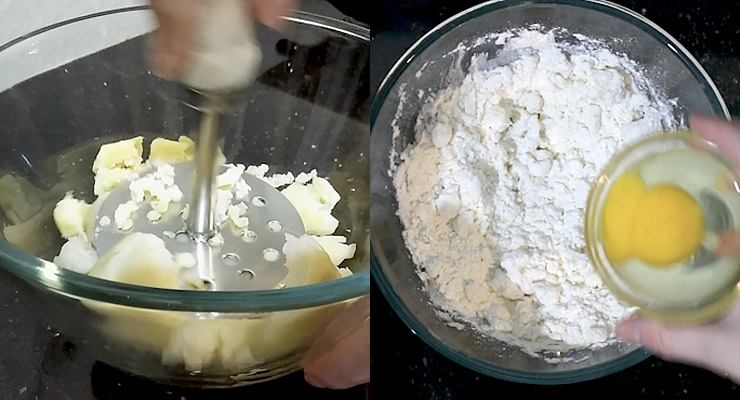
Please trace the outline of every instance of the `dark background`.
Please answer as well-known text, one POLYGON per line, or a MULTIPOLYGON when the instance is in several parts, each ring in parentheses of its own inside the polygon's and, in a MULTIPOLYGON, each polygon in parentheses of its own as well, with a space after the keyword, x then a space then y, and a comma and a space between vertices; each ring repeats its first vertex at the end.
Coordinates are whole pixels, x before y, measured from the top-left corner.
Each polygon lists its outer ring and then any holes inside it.
MULTIPOLYGON (((394 313, 374 284, 372 288, 373 304, 372 343, 373 347, 372 372, 376 394, 388 394, 391 398, 414 399, 458 399, 491 398, 513 395, 517 398, 656 399, 725 399, 740 397, 740 388, 728 380, 701 369, 663 361, 654 357, 619 373, 584 383, 550 387, 511 383, 481 375, 456 364, 437 353, 412 333, 394 313)), ((740 21, 738 17, 739 1, 720 2, 651 0, 641 1, 614 1, 639 12, 666 30, 687 48, 698 59, 718 87, 731 113, 737 116, 740 112, 740 90, 738 86, 740 55, 740 21)), ((440 0, 380 0, 374 16, 371 45, 371 89, 373 93, 396 59, 422 35, 447 18, 480 2, 467 0, 444 1, 440 0)))

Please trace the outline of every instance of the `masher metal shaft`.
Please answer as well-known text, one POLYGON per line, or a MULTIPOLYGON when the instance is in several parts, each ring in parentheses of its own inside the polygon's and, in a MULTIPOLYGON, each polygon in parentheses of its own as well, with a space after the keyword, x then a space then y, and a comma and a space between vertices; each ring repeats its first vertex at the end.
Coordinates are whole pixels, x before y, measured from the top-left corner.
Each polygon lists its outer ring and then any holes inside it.
POLYGON ((192 203, 188 218, 188 227, 191 235, 196 238, 208 239, 215 234, 214 210, 215 206, 217 159, 220 134, 219 125, 221 114, 220 110, 212 108, 202 109, 202 114, 195 156, 195 174, 192 189, 192 203))

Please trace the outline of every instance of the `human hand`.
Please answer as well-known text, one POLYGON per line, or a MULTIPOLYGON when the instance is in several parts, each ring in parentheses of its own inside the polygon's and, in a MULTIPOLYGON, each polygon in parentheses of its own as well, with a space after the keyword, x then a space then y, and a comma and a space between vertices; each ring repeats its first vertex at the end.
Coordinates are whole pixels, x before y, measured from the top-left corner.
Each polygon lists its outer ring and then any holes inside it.
POLYGON ((670 324, 641 318, 637 316, 632 316, 620 322, 616 329, 616 336, 628 342, 642 345, 648 350, 667 360, 685 363, 705 368, 720 374, 725 374, 735 381, 740 383, 740 302, 736 302, 729 312, 719 320, 709 324, 699 325, 670 324))
MULTIPOLYGON (((665 359, 699 366, 730 377, 740 383, 740 300, 719 320, 709 324, 697 325, 670 324, 644 319, 638 316, 633 316, 620 322, 616 328, 616 335, 623 340, 641 345, 665 359)), ((694 131, 705 139, 717 145, 718 150, 733 164, 740 167, 740 128, 732 123, 720 118, 697 116, 691 116, 690 125, 694 131)))
POLYGON ((335 389, 344 389, 365 383, 370 382, 370 321, 369 317, 370 301, 369 296, 365 296, 349 306, 328 326, 309 352, 304 363, 304 372, 306 381, 316 387, 335 389), (348 331, 346 335, 336 340, 337 336, 348 331))
MULTIPOLYGON (((151 0, 151 5, 159 23, 159 27, 154 36, 152 50, 152 71, 157 75, 167 79, 174 79, 180 76, 195 44, 195 35, 194 28, 198 24, 200 9, 198 4, 205 0, 151 0)), ((255 20, 273 29, 280 30, 284 25, 285 21, 281 17, 287 14, 296 4, 298 0, 243 0, 246 4, 255 20)))

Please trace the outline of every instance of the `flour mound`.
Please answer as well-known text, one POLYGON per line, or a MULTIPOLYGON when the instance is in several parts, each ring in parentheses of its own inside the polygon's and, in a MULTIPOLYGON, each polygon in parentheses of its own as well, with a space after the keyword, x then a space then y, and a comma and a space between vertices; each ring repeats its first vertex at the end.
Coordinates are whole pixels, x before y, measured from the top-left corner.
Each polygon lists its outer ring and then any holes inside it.
POLYGON ((533 354, 546 350, 566 350, 602 344, 611 340, 615 323, 629 311, 603 284, 586 256, 583 232, 585 206, 592 181, 612 155, 628 144, 664 129, 675 127, 670 103, 658 95, 633 62, 602 47, 565 45, 558 42, 553 31, 526 30, 502 34, 499 38, 505 50, 519 56, 507 65, 492 64, 485 54, 474 56, 462 83, 442 89, 421 109, 416 128, 416 142, 405 149, 393 174, 404 238, 420 276, 431 288, 438 307, 485 334, 517 344, 533 354))

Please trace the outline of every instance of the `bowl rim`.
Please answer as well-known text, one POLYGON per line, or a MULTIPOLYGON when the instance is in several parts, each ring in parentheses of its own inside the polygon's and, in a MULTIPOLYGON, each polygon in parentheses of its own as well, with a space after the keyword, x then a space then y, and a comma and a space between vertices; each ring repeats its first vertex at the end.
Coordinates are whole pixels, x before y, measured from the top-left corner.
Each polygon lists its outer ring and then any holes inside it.
MULTIPOLYGON (((358 297, 368 293, 370 288, 370 267, 350 276, 316 284, 277 290, 264 290, 233 292, 229 291, 216 291, 210 292, 151 288, 114 282, 63 269, 48 261, 34 256, 11 245, 3 237, 0 241, 0 267, 29 282, 34 286, 44 288, 61 295, 79 299, 91 300, 139 308, 175 311, 241 313, 261 313, 314 307, 358 297)), ((370 29, 353 23, 295 9, 290 16, 283 18, 287 21, 340 33, 370 43, 370 29)), ((139 12, 150 12, 150 6, 132 6, 97 12, 64 20, 19 36, 0 46, 0 52, 43 33, 72 24, 110 15, 139 12)))
MULTIPOLYGON (((394 85, 416 56, 420 54, 440 37, 460 25, 483 14, 507 8, 548 4, 573 6, 602 12, 632 23, 669 47, 697 80, 702 81, 711 89, 713 96, 708 95, 714 112, 730 119, 729 111, 719 91, 705 70, 686 48, 667 32, 642 15, 626 7, 602 0, 489 0, 453 15, 437 25, 414 42, 395 63, 381 81, 371 103, 371 135, 376 120, 385 101, 394 85)), ((371 271, 373 279, 382 293, 407 327, 424 342, 449 359, 465 367, 488 376, 521 383, 548 385, 573 383, 596 379, 625 369, 647 359, 651 354, 640 348, 635 349, 621 356, 606 362, 580 369, 565 371, 542 372, 526 371, 499 366, 453 349, 427 328, 410 310, 397 293, 384 273, 382 265, 389 265, 383 253, 376 252, 374 244, 379 242, 372 227, 371 217, 371 271)))

